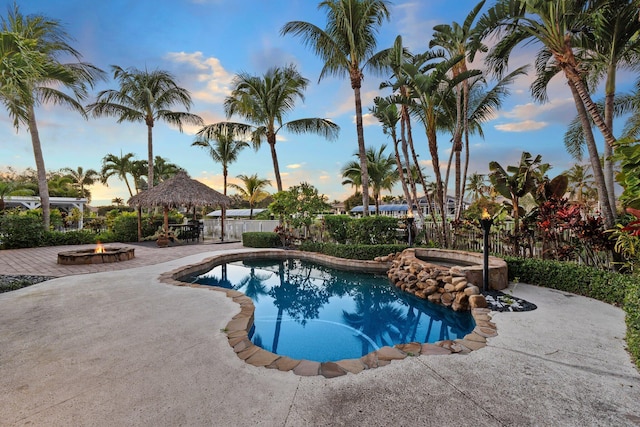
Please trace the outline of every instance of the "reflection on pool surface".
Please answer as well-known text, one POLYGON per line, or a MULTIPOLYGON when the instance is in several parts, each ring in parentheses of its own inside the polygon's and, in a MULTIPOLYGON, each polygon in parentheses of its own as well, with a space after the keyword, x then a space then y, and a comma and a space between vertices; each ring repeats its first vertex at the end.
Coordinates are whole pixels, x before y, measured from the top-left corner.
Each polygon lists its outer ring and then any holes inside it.
POLYGON ((322 362, 358 358, 382 347, 411 342, 435 342, 440 340, 461 338, 475 327, 473 319, 469 312, 459 313, 404 293, 390 284, 386 276, 343 271, 296 259, 277 260, 255 259, 218 265, 209 271, 183 280, 199 284, 217 286, 238 290, 253 299, 255 307, 255 322, 250 337, 253 343, 271 352, 297 359, 304 359, 322 362))

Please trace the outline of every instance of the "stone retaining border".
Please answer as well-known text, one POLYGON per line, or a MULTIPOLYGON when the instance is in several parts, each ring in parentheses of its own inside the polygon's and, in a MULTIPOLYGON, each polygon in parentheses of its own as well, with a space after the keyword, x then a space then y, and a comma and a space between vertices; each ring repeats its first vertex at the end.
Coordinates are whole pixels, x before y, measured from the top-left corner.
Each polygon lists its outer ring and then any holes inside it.
POLYGON ((489 308, 472 308, 471 312, 476 324, 476 328, 462 339, 439 341, 435 343, 424 343, 414 342, 383 347, 360 358, 343 360, 335 362, 321 362, 305 360, 298 360, 272 353, 257 346, 250 341, 248 333, 253 325, 255 308, 251 299, 240 292, 219 287, 179 282, 180 278, 197 273, 223 263, 247 259, 274 258, 278 259, 295 258, 312 261, 326 266, 355 271, 386 272, 391 264, 373 261, 363 261, 338 258, 316 253, 291 250, 264 250, 258 251, 230 253, 218 255, 204 259, 201 263, 187 265, 161 275, 158 279, 164 283, 178 286, 207 289, 223 292, 240 306, 240 312, 230 320, 224 331, 227 335, 229 344, 240 359, 251 365, 284 371, 291 371, 298 376, 316 376, 321 375, 328 379, 352 373, 356 374, 366 369, 371 369, 388 365, 394 360, 401 360, 410 356, 431 355, 466 354, 486 346, 486 338, 497 336, 496 326, 491 320, 489 308))

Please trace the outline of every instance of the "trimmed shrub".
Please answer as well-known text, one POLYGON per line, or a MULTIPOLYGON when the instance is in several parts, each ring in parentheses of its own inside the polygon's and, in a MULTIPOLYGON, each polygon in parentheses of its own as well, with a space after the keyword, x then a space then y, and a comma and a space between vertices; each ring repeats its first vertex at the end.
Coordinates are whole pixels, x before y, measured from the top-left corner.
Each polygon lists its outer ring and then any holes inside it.
POLYGON ((274 232, 246 232, 242 234, 242 238, 243 246, 247 247, 260 248, 276 248, 282 246, 282 242, 278 234, 274 232))
POLYGON ((640 370, 640 281, 637 280, 628 286, 627 293, 625 298, 624 307, 626 314, 626 321, 627 329, 626 338, 628 349, 634 359, 637 366, 640 370))
POLYGON ((529 258, 505 257, 508 267, 510 281, 516 278, 520 281, 589 297, 622 307, 627 287, 635 280, 630 276, 623 275, 569 262, 533 259, 529 258))
POLYGON ((368 260, 372 260, 376 257, 389 255, 391 253, 400 252, 407 248, 407 245, 396 244, 374 245, 346 245, 330 243, 311 242, 307 241, 302 243, 299 249, 305 251, 321 253, 327 255, 347 259, 368 260))
POLYGON ((344 244, 347 240, 349 232, 349 228, 354 219, 347 215, 328 215, 324 217, 326 228, 331 238, 335 240, 336 242, 344 244))
POLYGON ((398 220, 392 217, 380 216, 372 216, 374 215, 354 220, 349 223, 347 239, 351 244, 362 245, 382 245, 397 241, 396 235, 398 226, 398 220))
POLYGON ((42 219, 36 215, 5 214, 0 216, 0 247, 7 249, 26 248, 40 246, 44 245, 44 232, 42 219))
POLYGON ((96 242, 107 243, 117 242, 116 236, 114 232, 110 231, 103 231, 95 235, 95 240, 96 242))
POLYGON ((67 232, 51 231, 45 233, 44 238, 44 246, 72 245, 94 243, 96 234, 87 230, 75 230, 67 232))
POLYGON ((137 217, 135 213, 123 213, 114 219, 113 228, 113 232, 116 238, 116 241, 125 242, 138 242, 137 223, 137 217))

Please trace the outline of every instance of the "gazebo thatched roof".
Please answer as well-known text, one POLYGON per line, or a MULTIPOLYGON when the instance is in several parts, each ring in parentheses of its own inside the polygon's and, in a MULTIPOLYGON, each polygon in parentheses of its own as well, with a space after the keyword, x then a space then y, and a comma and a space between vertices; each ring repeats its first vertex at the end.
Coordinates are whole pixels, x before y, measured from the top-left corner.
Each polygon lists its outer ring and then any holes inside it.
POLYGON ((204 206, 227 205, 231 202, 228 197, 204 184, 190 178, 186 172, 180 171, 174 177, 162 182, 150 189, 142 192, 130 198, 127 203, 131 206, 150 207, 154 207, 159 206, 167 208, 171 208, 181 206, 204 206))

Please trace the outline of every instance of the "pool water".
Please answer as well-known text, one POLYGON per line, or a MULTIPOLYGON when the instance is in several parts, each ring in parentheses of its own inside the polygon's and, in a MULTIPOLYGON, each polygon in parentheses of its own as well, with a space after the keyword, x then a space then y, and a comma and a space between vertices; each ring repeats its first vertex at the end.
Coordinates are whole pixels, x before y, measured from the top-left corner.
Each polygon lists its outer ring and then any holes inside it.
POLYGON ((263 260, 238 261, 219 265, 207 272, 184 280, 189 282, 238 290, 253 299, 255 307, 255 323, 249 335, 254 344, 279 355, 322 362, 358 358, 382 347, 417 341, 427 343, 441 340, 461 338, 472 331, 475 325, 469 312, 456 312, 405 293, 391 285, 386 276, 343 271, 296 259, 276 260, 263 260))

